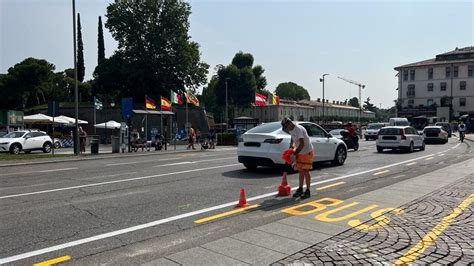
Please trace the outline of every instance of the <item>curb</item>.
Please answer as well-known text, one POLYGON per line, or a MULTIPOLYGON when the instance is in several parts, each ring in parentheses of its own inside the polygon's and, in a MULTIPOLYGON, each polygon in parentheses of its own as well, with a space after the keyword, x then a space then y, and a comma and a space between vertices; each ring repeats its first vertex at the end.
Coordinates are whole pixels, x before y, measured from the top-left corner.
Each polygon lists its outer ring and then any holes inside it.
MULTIPOLYGON (((120 155, 112 155, 112 153, 108 154, 91 155, 91 154, 79 156, 80 157, 75 157, 68 159, 62 159, 47 161, 30 161, 17 163, 5 164, 0 164, 0 168, 6 167, 19 166, 33 165, 44 164, 58 163, 79 161, 96 160, 108 159, 121 158, 133 157, 152 156, 160 156, 172 154, 201 152, 204 150, 198 149, 194 150, 183 150, 169 151, 162 153, 131 153, 133 152, 127 153, 119 153, 120 155)), ((227 148, 234 146, 223 146, 227 148)), ((213 151, 218 151, 221 149, 216 149, 213 151)))

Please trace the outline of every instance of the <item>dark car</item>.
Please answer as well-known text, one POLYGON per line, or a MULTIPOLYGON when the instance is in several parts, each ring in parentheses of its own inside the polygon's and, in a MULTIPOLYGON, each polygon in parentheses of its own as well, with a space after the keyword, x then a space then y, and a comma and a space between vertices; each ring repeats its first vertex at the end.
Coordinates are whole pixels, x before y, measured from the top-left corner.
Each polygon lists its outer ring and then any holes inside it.
POLYGON ((452 131, 450 123, 446 122, 438 122, 434 124, 436 125, 434 126, 441 126, 443 130, 447 132, 448 133, 448 137, 449 139, 452 135, 452 131))

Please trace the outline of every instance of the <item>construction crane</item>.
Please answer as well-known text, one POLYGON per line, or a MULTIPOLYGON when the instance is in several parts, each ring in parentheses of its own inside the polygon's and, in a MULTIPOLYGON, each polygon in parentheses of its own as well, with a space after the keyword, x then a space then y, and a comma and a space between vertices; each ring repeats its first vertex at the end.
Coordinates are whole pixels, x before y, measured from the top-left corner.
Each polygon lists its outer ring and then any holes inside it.
POLYGON ((346 78, 340 77, 338 75, 338 78, 347 82, 355 85, 359 87, 359 114, 358 121, 360 125, 360 122, 362 114, 362 110, 361 93, 361 89, 364 89, 365 87, 366 86, 362 84, 346 78))

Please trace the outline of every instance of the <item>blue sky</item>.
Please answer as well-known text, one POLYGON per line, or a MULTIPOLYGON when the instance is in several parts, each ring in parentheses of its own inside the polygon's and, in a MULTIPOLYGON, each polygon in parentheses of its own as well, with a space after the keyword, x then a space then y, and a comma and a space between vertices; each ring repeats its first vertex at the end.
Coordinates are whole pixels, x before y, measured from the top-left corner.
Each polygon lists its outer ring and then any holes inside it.
MULTIPOLYGON (((215 73, 214 67, 218 64, 229 64, 235 53, 241 50, 254 54, 255 63, 264 66, 269 88, 272 92, 280 82, 292 81, 306 88, 313 99, 322 97, 322 85, 319 81, 320 75, 327 73, 325 88, 326 98, 332 100, 343 100, 358 95, 358 88, 337 78, 341 76, 366 84, 366 88, 363 92, 363 99, 370 97, 376 106, 391 107, 396 96, 397 81, 393 67, 431 58, 435 55, 455 48, 474 45, 474 1, 275 1, 215 1, 191 0, 192 10, 190 36, 201 45, 202 59, 210 65, 210 75, 215 73)), ((57 71, 73 66, 71 0, 0 0, 0 73, 5 73, 8 68, 28 57, 43 58, 56 65, 57 71)), ((106 7, 110 1, 96 0, 76 0, 76 10, 81 13, 81 18, 86 68, 86 77, 90 79, 97 60, 97 18, 100 14, 105 22, 106 7)), ((105 28, 106 56, 110 56, 116 48, 116 43, 105 28)))

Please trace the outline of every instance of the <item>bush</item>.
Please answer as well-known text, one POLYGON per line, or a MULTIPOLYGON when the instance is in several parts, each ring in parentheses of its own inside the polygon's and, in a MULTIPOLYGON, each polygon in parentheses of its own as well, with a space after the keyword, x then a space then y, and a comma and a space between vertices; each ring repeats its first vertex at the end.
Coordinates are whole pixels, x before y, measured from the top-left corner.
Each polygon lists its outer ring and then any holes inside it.
POLYGON ((237 141, 236 134, 234 133, 218 133, 217 136, 217 144, 220 145, 237 145, 237 141))

